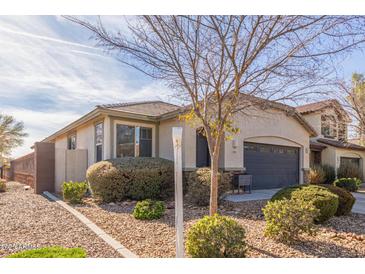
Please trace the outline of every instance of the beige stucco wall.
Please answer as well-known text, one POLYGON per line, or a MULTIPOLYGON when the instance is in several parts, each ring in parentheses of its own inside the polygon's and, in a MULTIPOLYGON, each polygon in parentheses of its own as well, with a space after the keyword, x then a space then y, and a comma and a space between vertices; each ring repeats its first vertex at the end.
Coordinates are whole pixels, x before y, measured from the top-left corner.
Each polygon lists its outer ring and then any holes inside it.
POLYGON ((55 190, 56 192, 60 192, 61 190, 61 186, 64 181, 66 181, 66 155, 65 151, 67 151, 63 148, 55 148, 55 190))
POLYGON ((302 115, 306 121, 310 124, 317 133, 319 138, 324 136, 321 136, 321 113, 309 113, 311 114, 302 115))
POLYGON ((309 140, 310 136, 308 132, 295 118, 288 116, 283 112, 278 110, 269 110, 265 111, 257 110, 252 110, 249 115, 237 114, 235 118, 235 126, 241 130, 232 140, 225 143, 225 168, 232 169, 244 168, 243 158, 243 142, 254 142, 278 145, 291 146, 300 148, 300 180, 302 183, 303 177, 303 168, 309 168, 309 140))
POLYGON ((84 180, 86 169, 95 162, 95 123, 104 122, 104 145, 103 147, 104 159, 109 157, 110 142, 110 119, 100 117, 69 132, 58 137, 54 140, 55 144, 55 187, 56 191, 60 191, 62 182, 70 180, 76 181, 79 180, 84 180), (72 133, 76 133, 76 150, 67 150, 67 136, 72 133))
POLYGON ((322 164, 327 164, 335 168, 335 169, 337 173, 337 170, 340 166, 341 157, 360 158, 360 165, 362 169, 363 177, 364 179, 365 177, 365 152, 361 151, 357 151, 338 148, 330 146, 327 147, 327 148, 323 150, 321 155, 322 157, 322 164))
POLYGON ((88 166, 92 165, 95 161, 95 141, 94 143, 95 137, 95 128, 93 123, 92 123, 79 128, 77 130, 76 135, 77 133, 76 142, 76 148, 79 149, 83 149, 87 151, 87 160, 88 166))
MULTIPOLYGON (((327 108, 320 112, 311 113, 303 115, 302 115, 307 122, 314 128, 318 135, 316 138, 324 138, 324 137, 321 133, 321 118, 322 114, 331 115, 333 115, 338 123, 340 121, 336 112, 333 108, 327 108)), ((346 129, 346 135, 347 133, 347 127, 346 129)), ((338 129, 337 132, 338 134, 338 129)))
POLYGON ((335 159, 336 163, 336 170, 340 165, 340 158, 343 157, 360 158, 360 165, 362 170, 363 178, 365 178, 365 160, 364 162, 365 156, 365 152, 361 151, 348 150, 339 148, 335 148, 336 155, 335 159))
POLYGON ((171 119, 169 120, 161 121, 159 125, 159 157, 171 160, 175 159, 174 158, 173 150, 172 133, 172 127, 183 127, 183 142, 182 147, 183 167, 184 169, 195 168, 196 164, 196 137, 195 135, 196 133, 194 128, 188 125, 188 124, 177 119, 171 119))
MULTIPOLYGON (((219 163, 224 164, 224 168, 229 169, 244 169, 243 156, 243 142, 247 141, 272 144, 277 145, 292 146, 300 148, 300 162, 301 168, 309 168, 309 134, 303 126, 295 119, 280 111, 274 110, 269 111, 251 111, 252 116, 242 115, 235 116, 235 126, 239 128, 240 132, 230 141, 226 141, 222 150, 222 157, 219 163)), ((160 135, 159 144, 159 149, 160 157, 173 160, 173 150, 171 132, 172 126, 182 126, 184 134, 183 145, 183 168, 195 168, 196 160, 196 128, 199 126, 191 126, 176 119, 172 119, 167 121, 161 121, 159 128, 160 135)))

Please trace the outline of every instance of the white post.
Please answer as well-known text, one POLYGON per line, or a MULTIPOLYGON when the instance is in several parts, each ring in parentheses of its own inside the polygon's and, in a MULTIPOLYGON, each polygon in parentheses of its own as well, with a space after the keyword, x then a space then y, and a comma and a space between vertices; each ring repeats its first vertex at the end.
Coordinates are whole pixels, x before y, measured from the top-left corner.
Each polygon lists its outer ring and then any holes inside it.
POLYGON ((175 185, 175 217, 176 239, 176 258, 184 258, 184 249, 183 234, 184 230, 183 223, 183 199, 182 176, 182 127, 173 127, 172 132, 174 151, 174 163, 175 185))

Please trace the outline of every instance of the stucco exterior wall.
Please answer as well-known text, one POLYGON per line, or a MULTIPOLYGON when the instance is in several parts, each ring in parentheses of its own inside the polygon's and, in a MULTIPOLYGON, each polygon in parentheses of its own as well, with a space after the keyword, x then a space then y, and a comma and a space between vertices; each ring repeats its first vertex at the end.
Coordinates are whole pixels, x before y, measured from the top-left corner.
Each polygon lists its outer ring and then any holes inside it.
POLYGON ((195 168, 196 164, 196 134, 195 129, 188 125, 188 124, 177 119, 171 119, 169 120, 161 121, 159 125, 159 157, 164 158, 170 160, 174 160, 174 155, 172 137, 172 127, 183 127, 183 141, 182 146, 183 168, 186 169, 195 168))
POLYGON ((306 121, 310 124, 317 133, 318 135, 318 137, 324 137, 321 134, 321 113, 309 113, 311 114, 302 115, 306 121))
MULTIPOLYGON (((307 122, 314 128, 318 135, 316 138, 324 138, 324 137, 321 132, 321 118, 322 114, 331 115, 333 115, 338 123, 341 122, 336 111, 332 108, 327 108, 320 112, 311 113, 303 115, 302 115, 307 122)), ((346 136, 348 131, 348 130, 346 127, 346 136)), ((337 130, 337 135, 338 133, 338 128, 337 130)))
MULTIPOLYGON (((275 110, 270 111, 258 111, 252 112, 250 116, 244 115, 237 115, 235 118, 235 126, 240 128, 239 134, 235 135, 231 141, 226 141, 222 147, 220 165, 228 170, 241 170, 244 168, 243 157, 243 145, 244 141, 263 143, 278 145, 291 146, 300 148, 300 168, 309 168, 309 134, 303 126, 298 121, 282 112, 275 110)), ((173 160, 173 151, 171 131, 173 126, 183 126, 183 167, 187 169, 196 167, 196 129, 198 126, 193 127, 176 119, 172 119, 165 121, 161 121, 159 128, 159 149, 160 157, 173 160)))
POLYGON ((279 145, 291 146, 300 148, 300 168, 309 168, 309 140, 310 136, 307 130, 294 118, 286 115, 284 112, 276 110, 265 111, 255 110, 251 110, 250 116, 239 114, 234 118, 236 127, 240 128, 240 131, 232 140, 225 143, 225 167, 231 169, 235 169, 244 167, 243 158, 243 143, 246 141, 279 145))
POLYGON ((331 165, 329 166, 336 167, 336 148, 334 147, 329 146, 323 150, 321 154, 321 158, 322 164, 331 165))
POLYGON ((93 123, 92 123, 79 128, 77 130, 76 135, 77 133, 76 140, 76 148, 78 149, 82 149, 87 150, 87 160, 88 166, 92 165, 95 161, 95 128, 93 123))
POLYGON ((364 179, 365 177, 365 160, 364 162, 365 156, 365 152, 361 151, 348 150, 339 148, 337 148, 335 149, 336 153, 336 170, 340 165, 340 161, 341 157, 345 157, 358 158, 360 159, 360 167, 362 171, 363 177, 364 179))

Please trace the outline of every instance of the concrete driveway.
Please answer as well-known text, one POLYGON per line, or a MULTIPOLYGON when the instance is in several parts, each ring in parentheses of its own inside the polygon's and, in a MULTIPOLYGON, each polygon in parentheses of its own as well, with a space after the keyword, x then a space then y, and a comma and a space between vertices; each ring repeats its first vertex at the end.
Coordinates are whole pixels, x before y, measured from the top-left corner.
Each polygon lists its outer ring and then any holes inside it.
POLYGON ((253 190, 250 195, 246 193, 244 194, 231 194, 226 197, 225 200, 233 202, 243 202, 247 201, 264 200, 271 199, 271 198, 280 188, 276 189, 271 189, 257 190, 253 190))
MULTIPOLYGON (((271 198, 279 189, 267 189, 263 190, 253 190, 251 194, 231 194, 226 197, 225 196, 225 200, 233 202, 242 202, 260 200, 266 200, 271 199, 271 198)), ((356 199, 356 201, 351 212, 365 214, 365 193, 361 192, 357 192, 359 193, 352 193, 356 199)))
POLYGON ((352 212, 358 213, 365 214, 365 193, 352 193, 353 195, 356 199, 356 201, 353 207, 352 212))

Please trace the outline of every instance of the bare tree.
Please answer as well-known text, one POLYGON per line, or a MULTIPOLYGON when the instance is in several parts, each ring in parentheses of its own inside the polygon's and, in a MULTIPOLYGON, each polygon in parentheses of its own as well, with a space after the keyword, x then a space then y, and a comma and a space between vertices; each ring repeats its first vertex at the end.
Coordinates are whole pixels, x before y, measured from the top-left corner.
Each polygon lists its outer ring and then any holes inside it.
POLYGON ((364 42, 364 17, 330 16, 142 16, 125 19, 129 30, 123 33, 105 29, 101 20, 96 23, 92 23, 66 16, 70 20, 87 28, 93 32, 97 45, 115 53, 119 60, 156 79, 164 80, 175 91, 175 95, 189 103, 188 111, 182 116, 187 120, 198 120, 204 129, 211 158, 211 184, 210 215, 217 212, 218 159, 222 142, 237 132, 233 115, 255 105, 267 104, 267 100, 261 100, 257 98, 288 102, 318 92, 321 86, 327 85, 333 74, 333 69, 340 56, 364 42))
POLYGON ((350 82, 343 82, 345 81, 339 83, 339 95, 338 97, 342 105, 347 111, 350 115, 352 119, 352 127, 354 132, 358 138, 361 145, 365 145, 365 79, 364 75, 360 74, 354 73, 350 82))
POLYGON ((0 162, 4 162, 9 155, 12 149, 19 146, 23 144, 23 138, 28 135, 24 132, 24 124, 21 122, 16 122, 13 116, 5 115, 0 114, 0 162))

